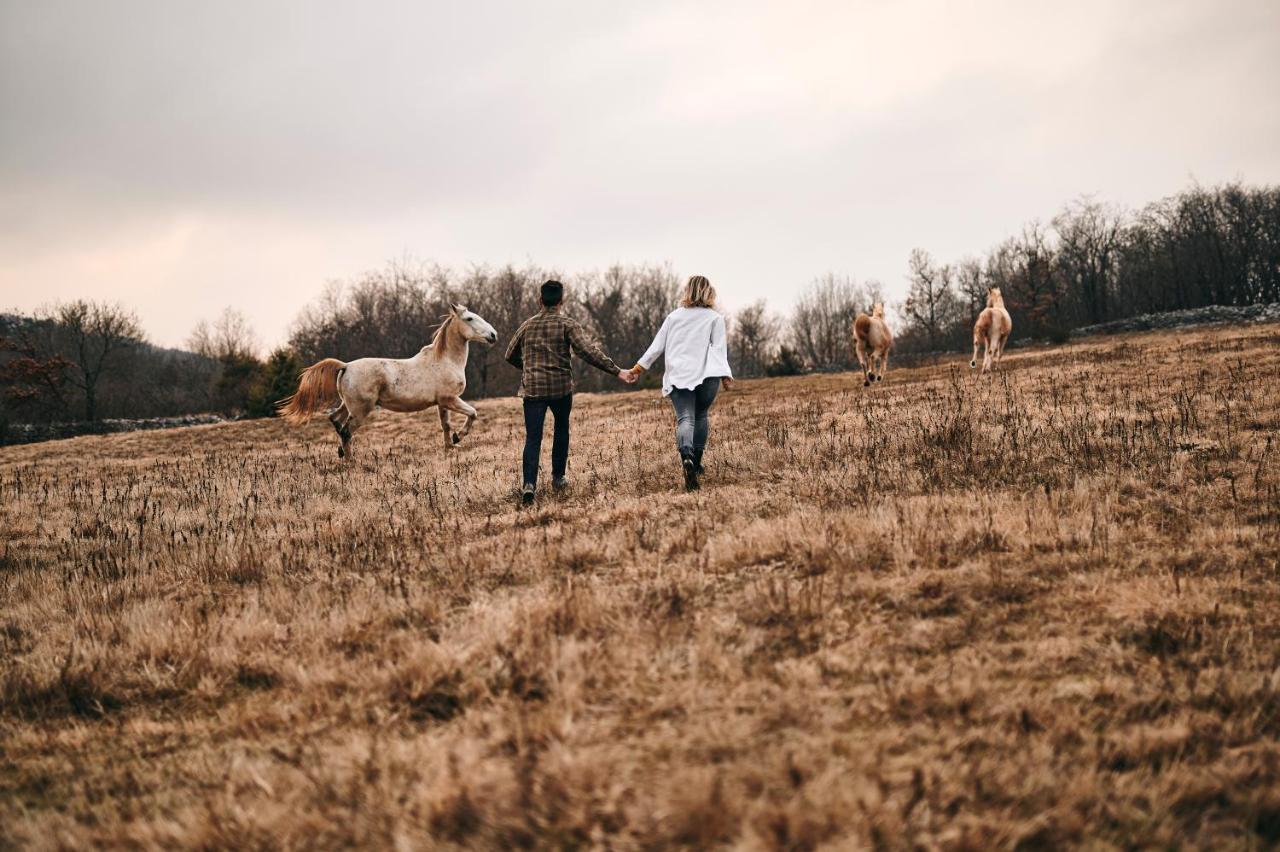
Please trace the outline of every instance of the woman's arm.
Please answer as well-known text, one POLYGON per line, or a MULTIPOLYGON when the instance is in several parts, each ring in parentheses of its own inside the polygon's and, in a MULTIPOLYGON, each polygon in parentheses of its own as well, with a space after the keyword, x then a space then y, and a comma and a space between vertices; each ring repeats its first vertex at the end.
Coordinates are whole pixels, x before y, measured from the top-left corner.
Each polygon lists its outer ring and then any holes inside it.
POLYGON ((666 344, 670 321, 670 315, 667 316, 654 339, 646 351, 637 362, 638 371, 633 368, 633 372, 641 372, 650 369, 655 361, 664 353, 666 344))
POLYGON ((732 374, 727 355, 727 334, 726 321, 722 315, 718 315, 713 325, 711 335, 711 348, 713 353, 724 365, 726 372, 722 378, 732 379, 732 374))

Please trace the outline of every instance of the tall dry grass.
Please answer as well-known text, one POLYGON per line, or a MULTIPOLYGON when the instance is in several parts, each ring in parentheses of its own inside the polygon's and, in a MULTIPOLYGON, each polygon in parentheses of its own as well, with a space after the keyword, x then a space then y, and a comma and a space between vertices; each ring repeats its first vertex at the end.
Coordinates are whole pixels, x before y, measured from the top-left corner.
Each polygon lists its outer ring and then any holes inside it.
POLYGON ((719 402, 705 490, 680 493, 667 405, 651 393, 579 399, 569 495, 515 510, 520 422, 515 401, 483 402, 478 430, 452 455, 438 448, 436 415, 381 415, 362 435, 354 464, 340 464, 327 422, 298 431, 264 421, 0 449, 0 846, 273 847, 820 847, 1268 846, 1280 842, 1280 385, 1280 332, 1264 326, 1107 340, 1008 356, 1003 374, 980 380, 961 364, 894 373, 868 393, 852 375, 745 382, 719 402))

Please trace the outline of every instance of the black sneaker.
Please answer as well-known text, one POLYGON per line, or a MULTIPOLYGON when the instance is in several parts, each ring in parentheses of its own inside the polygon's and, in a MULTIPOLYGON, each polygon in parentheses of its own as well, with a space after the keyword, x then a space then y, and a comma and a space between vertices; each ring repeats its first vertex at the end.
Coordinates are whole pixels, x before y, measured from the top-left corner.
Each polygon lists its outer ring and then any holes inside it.
POLYGON ((700 486, 698 475, 697 467, 694 461, 691 457, 685 457, 682 462, 686 491, 694 491, 699 490, 700 486))
POLYGON ((524 484, 521 495, 521 501, 524 506, 529 506, 533 504, 535 500, 535 486, 532 484, 524 484))
POLYGON ((566 477, 553 478, 552 485, 553 491, 560 493, 565 492, 569 487, 569 482, 566 477))

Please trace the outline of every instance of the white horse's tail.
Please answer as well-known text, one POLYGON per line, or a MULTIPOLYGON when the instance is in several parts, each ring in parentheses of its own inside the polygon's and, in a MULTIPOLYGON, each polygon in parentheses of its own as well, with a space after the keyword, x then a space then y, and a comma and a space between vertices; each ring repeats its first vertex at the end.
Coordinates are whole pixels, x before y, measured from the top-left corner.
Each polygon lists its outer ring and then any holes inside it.
POLYGON ((291 424, 298 425, 308 420, 312 414, 338 400, 338 379, 347 366, 343 361, 332 358, 326 358, 304 370, 301 375, 298 388, 294 394, 279 401, 276 406, 280 416, 291 424))

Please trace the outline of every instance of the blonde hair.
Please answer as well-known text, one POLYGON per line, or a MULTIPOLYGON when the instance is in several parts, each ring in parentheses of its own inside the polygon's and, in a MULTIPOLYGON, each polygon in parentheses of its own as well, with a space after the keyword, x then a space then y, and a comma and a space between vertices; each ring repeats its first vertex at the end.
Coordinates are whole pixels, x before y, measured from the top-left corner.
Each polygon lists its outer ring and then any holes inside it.
POLYGON ((685 286, 680 303, 681 307, 699 307, 714 308, 717 296, 715 289, 706 277, 700 275, 696 275, 689 278, 685 286))

